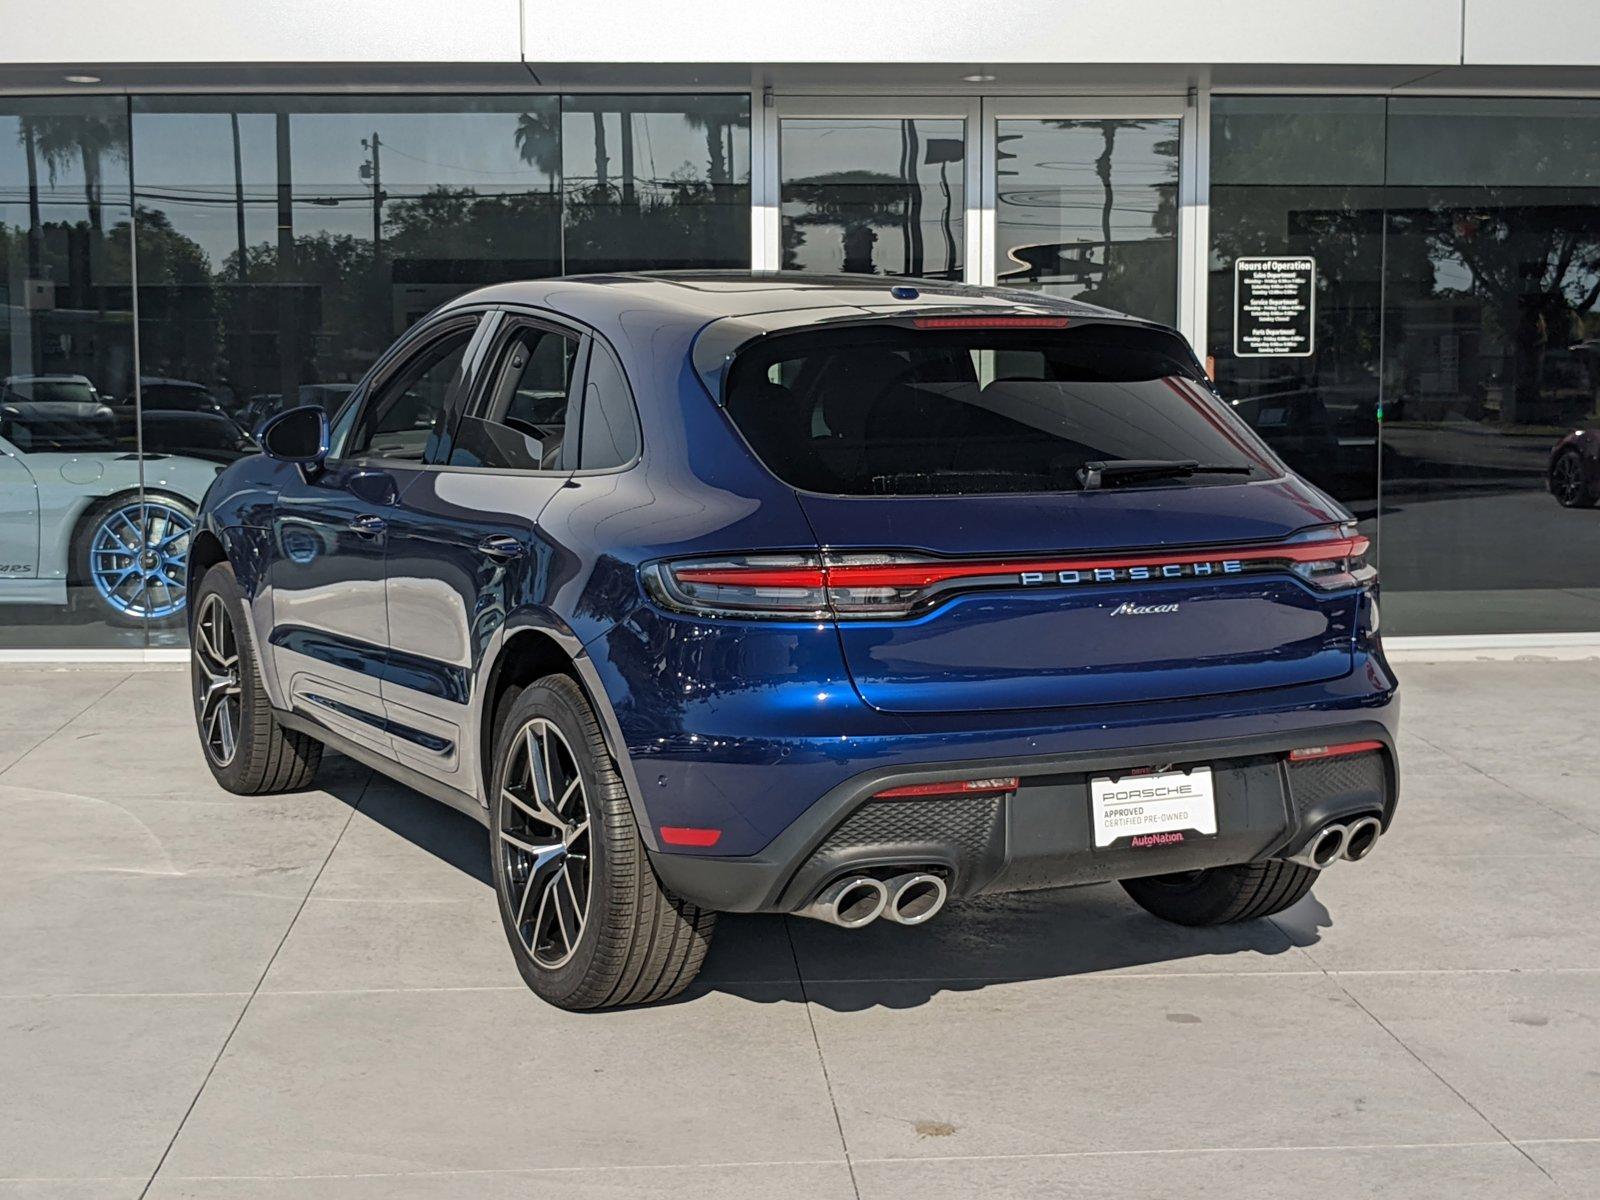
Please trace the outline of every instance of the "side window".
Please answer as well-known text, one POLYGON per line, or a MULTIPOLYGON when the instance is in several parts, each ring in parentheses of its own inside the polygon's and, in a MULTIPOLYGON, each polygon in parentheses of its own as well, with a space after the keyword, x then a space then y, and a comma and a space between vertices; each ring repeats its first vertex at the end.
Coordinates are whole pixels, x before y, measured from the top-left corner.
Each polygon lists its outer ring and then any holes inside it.
POLYGON ((595 340, 590 358, 582 417, 580 468, 585 470, 606 469, 625 465, 639 453, 639 431, 634 401, 621 367, 609 350, 595 340))
POLYGON ((573 378, 579 341, 566 333, 533 326, 521 326, 505 342, 480 405, 461 421, 449 461, 451 465, 537 471, 565 470, 564 452, 573 378))
POLYGON ((451 392, 459 380, 474 327, 463 326, 426 345, 377 388, 357 418, 347 445, 342 450, 341 457, 354 457, 366 453, 383 458, 422 461, 431 442, 443 433, 451 392))

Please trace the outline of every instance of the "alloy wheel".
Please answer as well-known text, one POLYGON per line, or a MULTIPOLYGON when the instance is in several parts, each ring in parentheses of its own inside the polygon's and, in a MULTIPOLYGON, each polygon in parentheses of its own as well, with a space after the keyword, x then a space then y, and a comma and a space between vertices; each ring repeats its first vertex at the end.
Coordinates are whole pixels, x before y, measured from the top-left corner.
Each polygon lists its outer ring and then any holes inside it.
POLYGON ((1576 455, 1569 453, 1562 456, 1555 465, 1554 472, 1555 493, 1558 500, 1563 506, 1573 507, 1581 500, 1584 488, 1580 463, 1576 455))
POLYGON ((499 795, 499 847, 514 927, 524 950, 539 968, 558 969, 571 959, 581 940, 589 914, 592 875, 589 807, 585 787, 572 749, 558 727, 545 718, 534 718, 524 726, 513 742, 499 795))
POLYGON ((173 616, 182 610, 186 601, 187 558, 194 521, 188 514, 171 504, 155 499, 128 503, 109 512, 95 529, 90 546, 90 575, 99 596, 122 616, 156 622, 173 616))
POLYGON ((212 594, 205 597, 194 627, 193 651, 198 673, 195 681, 198 719, 202 737, 208 753, 219 766, 228 766, 237 751, 238 738, 242 723, 242 695, 238 641, 231 615, 220 596, 212 594))

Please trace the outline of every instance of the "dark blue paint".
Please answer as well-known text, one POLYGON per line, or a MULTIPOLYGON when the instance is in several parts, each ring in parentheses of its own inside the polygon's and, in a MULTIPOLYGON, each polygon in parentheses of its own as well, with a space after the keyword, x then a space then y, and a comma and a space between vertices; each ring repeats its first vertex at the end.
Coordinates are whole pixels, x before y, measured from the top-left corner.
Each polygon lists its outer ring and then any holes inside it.
POLYGON ((387 647, 331 634, 324 631, 280 624, 271 630, 268 639, 270 645, 281 647, 354 673, 369 677, 376 683, 384 675, 387 647))
MULTIPOLYGON (((637 400, 644 453, 631 468, 604 474, 519 475, 332 461, 320 475, 258 457, 230 466, 206 497, 201 528, 221 540, 252 602, 259 638, 350 670, 353 691, 372 679, 373 710, 354 706, 368 724, 381 703, 408 708, 463 723, 458 744, 466 754, 479 736, 479 698, 510 638, 538 630, 574 658, 623 764, 648 841, 660 823, 721 827, 714 855, 753 855, 830 790, 867 770, 1282 735, 1361 721, 1396 727, 1396 686, 1354 593, 1323 595, 1285 576, 1155 584, 1078 594, 1056 589, 971 594, 920 620, 840 625, 699 620, 658 610, 640 588, 639 565, 653 559, 767 549, 901 547, 940 554, 1010 554, 1166 548, 1267 541, 1348 517, 1338 505, 1294 476, 1264 482, 1063 495, 922 499, 841 498, 796 494, 757 463, 712 394, 722 361, 695 364, 696 343, 707 326, 732 315, 758 335, 774 309, 883 307, 889 289, 866 279, 843 286, 758 282, 747 287, 617 276, 497 286, 452 303, 435 320, 484 304, 547 309, 590 328, 617 350, 637 400), (1147 621, 1106 616, 1121 599, 1170 591, 1210 630, 1188 629, 1191 652, 1168 653, 1147 621), (489 534, 515 537, 526 551, 508 562, 488 559, 478 545, 489 534), (381 539, 353 539, 347 521, 362 511, 381 515, 389 527, 381 539), (295 521, 322 534, 321 546, 282 537, 295 521), (1267 647, 1266 627, 1293 632, 1267 647)), ((933 306, 1011 304, 1011 311, 1081 311, 1053 300, 927 284, 895 316, 933 306)), ((289 678, 268 680, 275 703, 288 704, 289 678)), ((476 776, 448 784, 483 798, 476 776)))

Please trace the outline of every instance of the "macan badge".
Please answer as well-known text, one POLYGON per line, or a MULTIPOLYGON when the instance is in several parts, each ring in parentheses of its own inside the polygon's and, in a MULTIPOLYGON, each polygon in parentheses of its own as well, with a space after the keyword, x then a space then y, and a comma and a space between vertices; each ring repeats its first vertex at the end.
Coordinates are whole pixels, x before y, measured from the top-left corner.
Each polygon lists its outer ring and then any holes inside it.
POLYGON ((1139 616, 1174 613, 1179 610, 1180 605, 1176 603, 1141 605, 1130 602, 1125 602, 1110 611, 1110 616, 1139 616))

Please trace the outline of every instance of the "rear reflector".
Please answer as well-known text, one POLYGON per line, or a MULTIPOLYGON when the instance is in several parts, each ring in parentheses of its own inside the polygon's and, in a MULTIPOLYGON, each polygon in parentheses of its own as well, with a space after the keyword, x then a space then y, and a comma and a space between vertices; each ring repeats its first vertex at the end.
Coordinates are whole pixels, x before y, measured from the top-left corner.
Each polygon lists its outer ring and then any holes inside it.
POLYGON ((709 828, 670 826, 660 826, 659 833, 661 841, 666 844, 702 848, 714 846, 720 839, 721 829, 709 828))
POLYGON ((968 329, 981 330, 988 329, 1003 330, 1026 329, 1058 329, 1067 327, 1070 321, 1068 317, 1040 316, 991 317, 984 316, 941 317, 930 316, 913 318, 914 327, 920 329, 968 329))
POLYGON ((873 799, 886 799, 965 795, 989 795, 1015 791, 1019 785, 1019 777, 998 777, 992 778, 937 782, 903 786, 887 789, 874 794, 873 799))
POLYGON ((1301 762, 1375 751, 1383 749, 1383 743, 1373 740, 1340 744, 1304 747, 1291 750, 1288 757, 1291 762, 1301 762))

